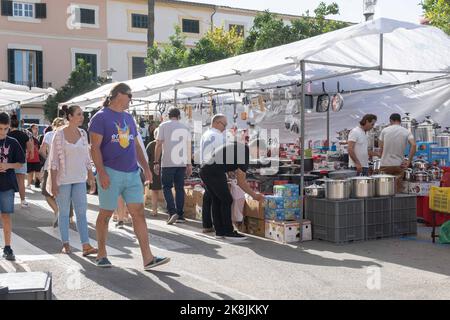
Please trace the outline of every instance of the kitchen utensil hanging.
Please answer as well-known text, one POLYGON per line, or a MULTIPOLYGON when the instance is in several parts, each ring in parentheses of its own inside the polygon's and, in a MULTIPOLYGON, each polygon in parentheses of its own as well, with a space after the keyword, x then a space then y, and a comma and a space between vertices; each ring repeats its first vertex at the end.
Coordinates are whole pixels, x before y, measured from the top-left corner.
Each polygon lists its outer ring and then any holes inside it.
POLYGON ((334 95, 333 96, 331 102, 332 110, 335 112, 339 112, 342 108, 344 104, 344 99, 341 94, 339 80, 337 83, 337 93, 334 95))
POLYGON ((325 83, 323 81, 322 84, 323 94, 318 96, 317 101, 316 111, 319 112, 327 112, 329 109, 330 102, 330 98, 329 94, 326 93, 325 87, 325 83))

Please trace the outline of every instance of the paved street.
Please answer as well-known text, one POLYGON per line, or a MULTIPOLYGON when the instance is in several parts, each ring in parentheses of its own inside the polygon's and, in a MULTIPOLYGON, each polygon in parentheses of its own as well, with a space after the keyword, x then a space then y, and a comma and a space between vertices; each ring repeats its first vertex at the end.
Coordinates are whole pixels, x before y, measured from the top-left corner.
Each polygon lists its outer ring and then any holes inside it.
MULTIPOLYGON (((252 237, 244 243, 234 244, 216 240, 201 233, 201 225, 193 221, 186 224, 169 226, 165 222, 165 214, 155 218, 147 214, 147 221, 150 231, 152 248, 155 254, 172 257, 171 262, 150 272, 143 271, 138 245, 131 227, 119 231, 110 225, 109 249, 110 259, 114 266, 110 269, 99 269, 88 259, 82 257, 77 232, 71 231, 71 245, 78 250, 70 256, 60 254, 59 230, 52 228, 53 217, 37 189, 27 190, 31 209, 20 209, 17 195, 14 222, 13 248, 17 257, 17 263, 0 260, 0 272, 50 271, 53 275, 53 293, 55 299, 191 299, 195 300, 210 299, 432 299, 449 299, 450 271, 450 246, 432 244, 429 237, 429 228, 420 227, 418 237, 363 242, 340 246, 318 241, 307 242, 299 245, 282 245, 266 240, 252 237)), ((90 238, 95 240, 95 222, 98 205, 96 196, 89 196, 89 208, 88 217, 90 238)))

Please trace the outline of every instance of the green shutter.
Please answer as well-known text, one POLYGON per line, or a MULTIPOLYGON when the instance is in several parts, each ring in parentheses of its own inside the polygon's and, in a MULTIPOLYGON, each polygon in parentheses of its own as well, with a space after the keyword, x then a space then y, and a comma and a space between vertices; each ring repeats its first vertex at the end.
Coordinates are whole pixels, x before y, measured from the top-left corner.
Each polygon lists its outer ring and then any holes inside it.
POLYGON ((43 88, 43 55, 42 51, 36 51, 36 77, 37 87, 43 88))
POLYGON ((8 82, 13 83, 15 83, 15 64, 14 49, 8 49, 8 82))
POLYGON ((11 1, 5 0, 1 0, 1 15, 4 16, 13 16, 13 2, 11 1))
POLYGON ((40 19, 45 19, 47 15, 46 4, 47 3, 36 3, 35 6, 35 18, 40 19))

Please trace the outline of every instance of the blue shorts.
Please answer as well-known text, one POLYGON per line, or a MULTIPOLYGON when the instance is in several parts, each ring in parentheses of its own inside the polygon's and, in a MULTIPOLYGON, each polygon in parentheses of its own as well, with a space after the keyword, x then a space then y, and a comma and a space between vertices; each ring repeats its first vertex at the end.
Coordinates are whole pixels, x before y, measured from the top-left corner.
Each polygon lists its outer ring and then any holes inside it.
POLYGON ((27 174, 27 163, 24 163, 22 167, 19 169, 15 169, 15 173, 18 174, 27 174))
POLYGON ((0 213, 5 214, 10 214, 14 213, 14 201, 15 191, 12 189, 5 191, 0 191, 0 213))
POLYGON ((105 168, 107 174, 108 174, 110 181, 110 186, 106 190, 101 187, 98 175, 97 176, 98 193, 100 208, 105 210, 112 211, 117 210, 119 196, 121 195, 126 204, 144 204, 144 191, 140 176, 140 172, 138 169, 134 172, 122 172, 106 167, 105 168))

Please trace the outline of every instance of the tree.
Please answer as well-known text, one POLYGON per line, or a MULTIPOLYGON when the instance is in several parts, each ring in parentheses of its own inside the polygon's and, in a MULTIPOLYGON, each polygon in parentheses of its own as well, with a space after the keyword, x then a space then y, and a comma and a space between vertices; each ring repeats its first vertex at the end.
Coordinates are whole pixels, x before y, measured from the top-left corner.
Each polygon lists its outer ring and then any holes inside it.
POLYGON ((185 67, 188 66, 187 58, 189 53, 188 49, 185 44, 185 36, 183 35, 179 26, 175 26, 175 34, 169 38, 170 43, 166 45, 165 44, 161 50, 155 42, 152 47, 148 49, 147 56, 145 62, 147 66, 147 74, 153 74, 185 67))
POLYGON ((148 0, 148 17, 147 38, 147 47, 149 48, 153 47, 155 34, 155 28, 154 30, 155 20, 155 0, 148 0))
POLYGON ((188 57, 188 62, 191 66, 215 61, 238 55, 244 42, 243 37, 237 32, 236 28, 232 28, 228 33, 223 27, 219 27, 207 32, 207 33, 190 51, 188 57))
POLYGON ((318 6, 314 11, 314 16, 310 16, 309 11, 305 13, 304 17, 292 20, 290 25, 286 24, 274 14, 267 11, 259 14, 255 17, 254 24, 249 34, 244 43, 242 52, 250 52, 273 47, 312 37, 348 26, 349 23, 326 19, 326 16, 339 14, 339 6, 335 3, 328 5, 322 2, 318 6))
POLYGON ((93 90, 106 82, 106 79, 101 77, 96 78, 93 76, 90 64, 85 62, 83 59, 79 59, 76 67, 74 71, 72 71, 67 83, 59 89, 56 95, 48 98, 44 107, 44 112, 47 119, 52 122, 55 117, 57 117, 58 104, 69 100, 74 97, 93 90))
POLYGON ((425 17, 430 23, 432 25, 441 29, 445 32, 450 35, 450 0, 424 0, 421 4, 423 8, 425 13, 425 17))

